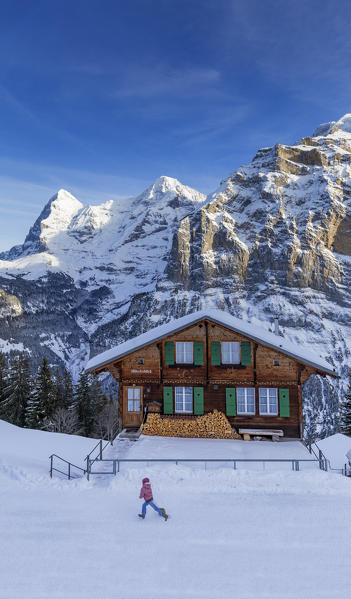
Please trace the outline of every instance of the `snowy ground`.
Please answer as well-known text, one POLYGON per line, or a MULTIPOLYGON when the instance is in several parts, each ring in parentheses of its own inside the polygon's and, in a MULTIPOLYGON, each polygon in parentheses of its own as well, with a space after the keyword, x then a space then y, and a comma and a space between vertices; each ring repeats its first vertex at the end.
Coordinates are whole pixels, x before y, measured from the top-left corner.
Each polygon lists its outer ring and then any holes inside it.
POLYGON ((351 450, 351 438, 343 434, 338 433, 318 442, 317 445, 322 451, 329 460, 332 468, 337 468, 341 469, 348 461, 346 457, 347 452, 351 450))
MULTIPOLYGON (((109 599, 113 597, 130 598, 226 598, 345 599, 349 597, 351 479, 313 469, 297 472, 281 469, 269 471, 223 468, 207 470, 179 465, 139 467, 125 467, 118 477, 66 482, 46 476, 47 465, 40 474, 38 458, 30 465, 31 448, 27 434, 43 439, 42 432, 18 430, 15 456, 1 454, 0 476, 1 526, 0 599, 109 599), (152 478, 155 502, 167 508, 172 517, 167 523, 151 510, 144 522, 137 518, 140 504, 138 497, 141 478, 146 474, 152 478), (26 457, 21 465, 20 448, 26 457)), ((204 447, 220 457, 227 457, 227 442, 148 438, 133 444, 124 441, 114 449, 126 457, 142 455, 150 458, 160 451, 160 440, 163 454, 173 457, 173 452, 197 455, 204 447)), ((248 443, 242 448, 238 443, 236 451, 264 452, 287 451, 288 444, 248 443)), ((75 438, 76 448, 82 443, 82 459, 86 453, 86 439, 75 438)), ((48 456, 54 445, 46 435, 48 456)), ((0 446, 2 450, 2 425, 0 421, 0 446)))

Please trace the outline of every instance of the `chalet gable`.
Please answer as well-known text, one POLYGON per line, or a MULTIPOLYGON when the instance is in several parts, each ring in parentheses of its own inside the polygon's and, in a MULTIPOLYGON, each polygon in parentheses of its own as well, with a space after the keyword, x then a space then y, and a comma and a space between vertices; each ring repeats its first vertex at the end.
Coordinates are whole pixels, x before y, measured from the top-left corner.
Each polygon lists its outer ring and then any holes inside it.
POLYGON ((322 373, 337 376, 336 370, 325 360, 308 349, 290 342, 290 341, 254 325, 232 316, 226 312, 211 309, 198 311, 154 328, 90 359, 86 367, 86 372, 92 372, 99 370, 139 350, 189 328, 202 321, 207 321, 221 326, 243 336, 248 339, 256 342, 292 358, 297 361, 314 368, 322 373))

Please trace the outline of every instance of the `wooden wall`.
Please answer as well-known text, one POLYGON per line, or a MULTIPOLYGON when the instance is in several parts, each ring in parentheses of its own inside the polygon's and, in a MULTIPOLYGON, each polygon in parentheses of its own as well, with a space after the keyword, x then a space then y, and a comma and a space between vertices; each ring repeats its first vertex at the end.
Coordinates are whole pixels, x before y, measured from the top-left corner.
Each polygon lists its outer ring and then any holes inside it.
MULTIPOLYGON (((191 326, 168 337, 136 351, 115 362, 111 369, 119 370, 119 378, 122 387, 134 385, 143 387, 143 406, 153 405, 152 409, 163 408, 163 386, 203 386, 205 391, 204 396, 205 413, 217 409, 226 413, 226 387, 255 387, 256 403, 256 415, 242 415, 228 418, 234 427, 282 428, 287 436, 300 437, 300 424, 302 420, 302 409, 301 386, 311 374, 321 373, 312 367, 304 365, 277 350, 266 347, 241 334, 231 331, 220 325, 205 321, 191 326), (213 341, 222 341, 251 342, 251 362, 250 366, 236 365, 225 365, 215 366, 211 364, 211 345, 213 341), (202 341, 204 345, 204 364, 200 366, 179 364, 169 365, 165 364, 165 345, 166 341, 202 341), (289 388, 290 402, 290 418, 285 418, 278 416, 263 416, 259 415, 258 387, 289 388)), ((120 411, 123 419, 123 407, 119 406, 120 411)))

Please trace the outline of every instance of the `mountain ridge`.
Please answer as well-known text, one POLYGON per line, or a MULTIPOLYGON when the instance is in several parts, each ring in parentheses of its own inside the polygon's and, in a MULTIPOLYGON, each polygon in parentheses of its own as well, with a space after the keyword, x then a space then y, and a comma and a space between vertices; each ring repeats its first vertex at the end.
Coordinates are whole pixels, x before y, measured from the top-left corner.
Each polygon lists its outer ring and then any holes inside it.
POLYGON ((351 115, 345 115, 341 119, 318 127, 315 134, 292 145, 279 144, 258 150, 252 161, 229 174, 214 192, 206 196, 169 177, 161 177, 137 197, 107 202, 98 206, 85 206, 62 190, 58 207, 53 196, 31 229, 20 251, 13 248, 0 261, 0 307, 1 337, 6 347, 20 343, 38 360, 42 354, 49 351, 51 362, 68 365, 75 377, 89 357, 155 326, 204 307, 226 310, 235 316, 270 328, 274 317, 278 316, 282 333, 293 342, 300 343, 326 358, 341 374, 340 382, 314 380, 305 388, 307 421, 323 430, 333 431, 337 425, 337 411, 350 358, 351 326, 348 315, 351 302, 351 115), (312 402, 317 402, 320 423, 313 421, 312 402), (40 315, 41 339, 32 340, 40 315), (50 214, 44 212, 50 203, 50 214))

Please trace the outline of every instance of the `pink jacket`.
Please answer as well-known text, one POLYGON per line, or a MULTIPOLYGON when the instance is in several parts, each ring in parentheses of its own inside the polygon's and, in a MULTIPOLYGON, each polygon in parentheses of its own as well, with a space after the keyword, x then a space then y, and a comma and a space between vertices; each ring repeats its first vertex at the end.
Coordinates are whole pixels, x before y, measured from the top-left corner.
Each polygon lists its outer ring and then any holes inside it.
POLYGON ((152 500, 153 496, 152 492, 151 485, 148 478, 142 480, 143 484, 140 493, 139 497, 140 499, 144 499, 146 502, 152 500))

